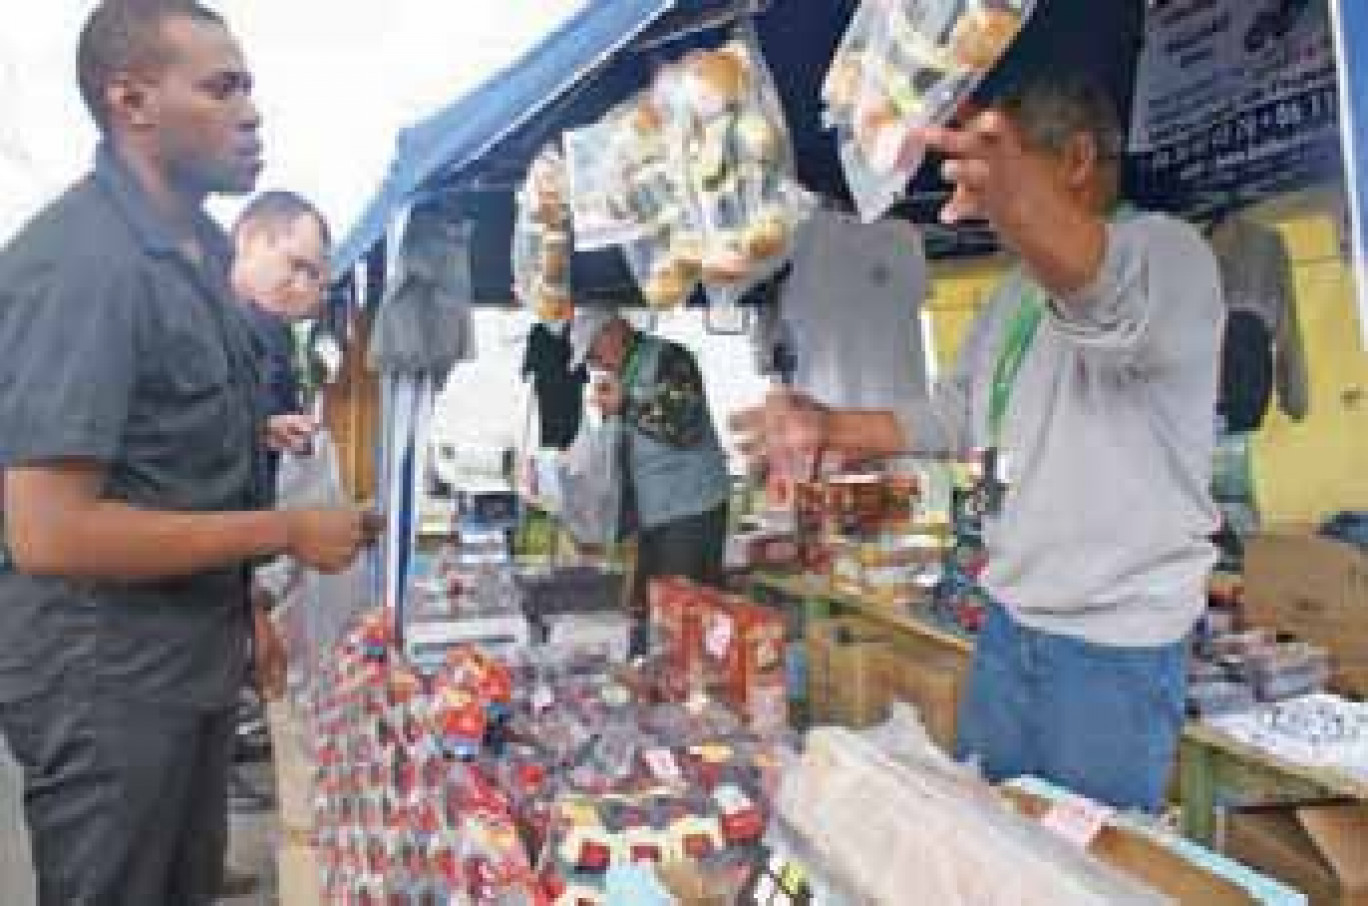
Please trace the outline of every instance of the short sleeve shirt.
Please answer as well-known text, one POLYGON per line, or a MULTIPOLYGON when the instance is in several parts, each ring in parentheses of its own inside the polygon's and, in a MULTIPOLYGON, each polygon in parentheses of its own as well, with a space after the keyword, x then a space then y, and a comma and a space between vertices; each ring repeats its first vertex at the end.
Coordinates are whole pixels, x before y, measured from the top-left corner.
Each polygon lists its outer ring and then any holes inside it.
MULTIPOLYGON (((226 237, 205 217, 198 227, 203 260, 196 264, 180 249, 134 177, 108 149, 101 149, 94 172, 46 209, 0 254, 0 467, 38 465, 65 460, 98 461, 106 467, 105 497, 150 511, 217 512, 260 508, 266 500, 258 343, 228 289, 226 237)), ((54 685, 91 683, 138 699, 199 708, 225 707, 234 701, 244 677, 248 630, 245 562, 181 579, 134 584, 32 577, 18 572, 8 557, 0 556, 0 699, 19 700, 54 685)))

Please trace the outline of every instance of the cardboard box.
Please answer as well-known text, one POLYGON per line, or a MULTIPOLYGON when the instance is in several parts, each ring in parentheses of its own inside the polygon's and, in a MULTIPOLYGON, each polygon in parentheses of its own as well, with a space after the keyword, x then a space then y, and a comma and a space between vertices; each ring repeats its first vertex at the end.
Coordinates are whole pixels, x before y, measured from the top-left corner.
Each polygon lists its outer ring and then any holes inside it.
POLYGON ((1254 535, 1245 543, 1245 616, 1250 625, 1270 628, 1324 646, 1331 652, 1332 688, 1350 694, 1368 695, 1368 557, 1349 544, 1316 536, 1308 530, 1290 527, 1254 535))
POLYGON ((1292 809, 1274 809, 1234 813, 1227 824, 1226 851, 1229 856, 1306 893, 1310 906, 1368 906, 1368 805, 1358 804, 1292 809))
POLYGON ((813 722, 860 728, 885 719, 888 701, 886 689, 880 674, 880 667, 889 649, 885 634, 859 619, 835 618, 813 622, 809 626, 808 638, 810 711, 813 722))
MULTIPOLYGON (((1102 861, 1172 898, 1182 906, 1258 906, 1252 895, 1233 883, 1211 873, 1153 838, 1132 829, 1107 824, 1089 846, 1088 851, 1102 861)), ((1008 788, 1003 790, 1010 802, 1023 813, 1038 818, 1050 808, 1050 802, 1025 792, 1008 788)))
POLYGON ((880 677, 887 702, 900 701, 915 706, 930 737, 947 752, 953 748, 956 733, 959 699, 965 682, 967 661, 953 656, 910 652, 891 646, 882 653, 879 667, 880 677))

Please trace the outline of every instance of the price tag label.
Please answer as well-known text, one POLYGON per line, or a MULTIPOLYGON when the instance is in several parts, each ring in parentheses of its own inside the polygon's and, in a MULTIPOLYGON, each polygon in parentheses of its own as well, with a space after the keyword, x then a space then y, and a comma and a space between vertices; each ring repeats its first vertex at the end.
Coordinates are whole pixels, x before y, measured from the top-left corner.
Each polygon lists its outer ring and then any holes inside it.
POLYGON ((725 659, 730 652, 734 631, 733 623, 729 616, 715 616, 710 625, 706 640, 706 647, 709 654, 716 659, 725 659))
POLYGON ((643 757, 647 765, 655 777, 664 782, 674 782, 681 779, 682 775, 675 757, 669 750, 661 748, 644 750, 643 757))
POLYGON ((1046 828, 1079 847, 1086 849, 1111 819, 1115 812, 1110 808, 1080 796, 1068 796, 1057 803, 1042 817, 1041 822, 1046 828))

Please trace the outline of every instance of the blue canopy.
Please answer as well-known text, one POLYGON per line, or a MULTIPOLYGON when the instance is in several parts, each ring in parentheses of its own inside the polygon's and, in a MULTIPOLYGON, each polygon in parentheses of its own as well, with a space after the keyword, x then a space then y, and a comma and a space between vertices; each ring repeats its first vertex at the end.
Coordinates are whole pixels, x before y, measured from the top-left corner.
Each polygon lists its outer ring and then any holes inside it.
MULTIPOLYGON (((838 201, 848 196, 832 135, 821 127, 820 80, 858 2, 851 0, 588 0, 583 10, 520 59, 467 96, 400 134, 391 169, 379 192, 341 244, 334 262, 342 274, 381 239, 394 212, 415 201, 440 205, 473 222, 472 273, 476 302, 507 302, 511 283, 509 257, 514 189, 540 148, 565 130, 589 123, 645 85, 656 66, 693 46, 715 44, 737 18, 763 6, 753 19, 765 57, 775 76, 794 145, 800 180, 810 189, 838 201)), ((989 98, 999 86, 1034 68, 1068 66, 1091 72, 1112 90, 1123 111, 1128 110, 1142 25, 1143 0, 1038 0, 1035 15, 981 92, 989 98)), ((574 255, 572 280, 579 298, 634 292, 634 285, 617 251, 574 255)), ((924 168, 911 188, 909 202, 894 213, 930 224, 946 192, 933 166, 924 168)), ((929 234, 932 254, 975 252, 992 246, 986 233, 971 228, 929 234)))

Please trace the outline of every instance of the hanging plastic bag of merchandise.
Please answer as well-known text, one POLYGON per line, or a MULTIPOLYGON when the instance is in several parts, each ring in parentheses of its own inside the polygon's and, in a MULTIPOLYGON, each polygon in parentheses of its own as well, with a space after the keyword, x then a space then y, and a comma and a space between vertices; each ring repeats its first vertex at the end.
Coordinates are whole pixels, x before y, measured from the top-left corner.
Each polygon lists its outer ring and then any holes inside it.
POLYGON ((531 166, 527 177, 517 194, 517 208, 512 247, 512 264, 515 296, 542 322, 563 323, 573 315, 570 282, 571 256, 573 247, 564 159, 556 148, 552 146, 543 150, 531 166))
MULTIPOLYGON (((282 625, 291 657, 292 668, 303 672, 305 681, 321 660, 329 657, 353 621, 368 605, 365 557, 360 557, 347 569, 335 575, 325 575, 303 567, 291 558, 280 557, 257 569, 256 579, 282 603, 275 615, 282 625)), ((323 508, 352 505, 341 485, 339 462, 335 447, 327 431, 314 434, 308 453, 283 453, 277 483, 278 506, 290 508, 323 508)))
POLYGON ((811 197, 796 182, 793 152, 775 84, 752 32, 746 31, 717 50, 694 53, 659 75, 655 93, 682 134, 684 176, 702 246, 702 280, 713 304, 733 304, 755 286, 774 275, 788 258, 795 229, 812 211, 811 197))
POLYGON ((588 251, 627 244, 670 227, 682 214, 682 201, 673 171, 674 163, 665 124, 647 94, 611 110, 599 123, 565 133, 566 162, 576 249, 588 251))
POLYGON ((651 307, 659 309, 671 309, 685 304, 699 285, 701 274, 701 242, 697 231, 682 223, 679 227, 641 239, 624 247, 623 252, 628 268, 636 280, 642 296, 651 307))
POLYGON ((611 419, 597 424, 586 423, 579 431, 573 445, 560 457, 558 483, 561 491, 560 517, 563 524, 580 545, 605 546, 615 543, 620 519, 622 477, 620 471, 618 450, 621 442, 621 422, 611 419))
POLYGON ((625 105, 620 121, 625 125, 619 147, 636 149, 622 154, 620 208, 631 211, 642 227, 641 235, 623 246, 623 254, 646 302, 654 308, 667 309, 685 304, 698 285, 701 274, 702 245, 695 212, 682 174, 686 166, 683 123, 672 91, 680 67, 671 64, 658 72, 651 86, 625 105))
POLYGON ((1036 0, 864 0, 856 13, 829 68, 823 88, 826 124, 837 130, 841 158, 848 185, 861 216, 867 222, 879 219, 897 200, 922 161, 924 150, 912 143, 914 130, 950 120, 1011 44, 1035 6, 1036 0))

